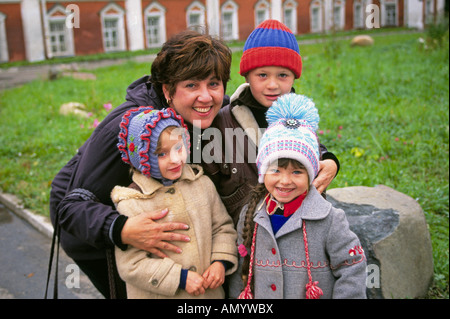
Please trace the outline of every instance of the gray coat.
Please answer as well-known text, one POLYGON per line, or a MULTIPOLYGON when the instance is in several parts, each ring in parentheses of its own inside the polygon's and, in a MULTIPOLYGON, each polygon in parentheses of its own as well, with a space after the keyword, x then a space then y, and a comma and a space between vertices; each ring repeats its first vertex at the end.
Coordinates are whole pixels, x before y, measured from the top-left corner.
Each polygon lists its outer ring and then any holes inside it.
MULTIPOLYGON (((344 211, 335 208, 319 194, 312 185, 310 191, 301 206, 279 230, 274 236, 271 223, 264 204, 258 204, 254 219, 258 226, 256 238, 255 260, 253 268, 255 287, 253 293, 255 299, 294 299, 305 298, 306 291, 305 287, 309 280, 306 266, 305 247, 303 237, 302 220, 305 220, 311 266, 312 280, 317 281, 324 294, 321 298, 366 298, 366 259, 357 236, 350 229, 344 211)), ((244 287, 241 277, 241 265, 244 258, 240 257, 239 268, 230 278, 230 298, 237 298, 244 287)), ((237 228, 239 236, 238 245, 242 243, 242 231, 244 223, 244 218, 247 207, 243 207, 237 228)))

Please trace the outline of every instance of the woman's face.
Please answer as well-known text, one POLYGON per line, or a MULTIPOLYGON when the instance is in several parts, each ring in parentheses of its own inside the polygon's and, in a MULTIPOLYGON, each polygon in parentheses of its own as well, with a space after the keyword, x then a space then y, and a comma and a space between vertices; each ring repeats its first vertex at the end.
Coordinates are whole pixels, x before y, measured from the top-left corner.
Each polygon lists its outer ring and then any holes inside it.
POLYGON ((212 122, 222 106, 224 94, 224 87, 222 81, 214 75, 212 75, 203 80, 189 80, 178 82, 176 85, 176 89, 174 95, 170 97, 167 87, 163 84, 163 89, 166 99, 170 101, 169 106, 175 109, 179 115, 181 115, 184 120, 192 124, 193 126, 205 129, 211 126, 212 122))

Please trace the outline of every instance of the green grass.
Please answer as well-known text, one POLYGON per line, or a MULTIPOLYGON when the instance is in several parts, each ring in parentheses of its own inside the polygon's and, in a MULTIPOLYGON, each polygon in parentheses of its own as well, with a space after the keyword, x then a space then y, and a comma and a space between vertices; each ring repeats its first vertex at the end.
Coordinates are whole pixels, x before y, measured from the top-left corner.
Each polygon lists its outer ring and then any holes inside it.
MULTIPOLYGON (((319 135, 322 143, 339 158, 342 168, 330 188, 361 185, 368 186, 384 184, 416 199, 424 211, 432 239, 435 273, 435 284, 428 295, 432 298, 448 298, 449 264, 448 248, 449 236, 449 64, 448 34, 443 47, 424 51, 417 40, 424 34, 376 36, 374 46, 369 48, 349 47, 349 41, 332 40, 326 44, 305 45, 300 47, 304 66, 302 76, 295 84, 296 92, 313 97, 321 117, 319 135)), ((70 159, 77 149, 90 135, 94 119, 101 119, 109 112, 102 106, 107 103, 117 106, 124 101, 125 89, 132 81, 149 72, 150 65, 129 62, 125 65, 109 67, 96 70, 97 81, 86 81, 64 78, 54 81, 35 81, 22 87, 0 92, 0 187, 2 191, 18 195, 31 210, 48 216, 48 200, 51 180, 62 166, 70 159), (92 116, 86 119, 73 116, 66 117, 59 114, 60 104, 76 100, 86 105, 92 116)), ((241 51, 233 54, 232 78, 226 92, 230 94, 244 81, 238 73, 241 51)))

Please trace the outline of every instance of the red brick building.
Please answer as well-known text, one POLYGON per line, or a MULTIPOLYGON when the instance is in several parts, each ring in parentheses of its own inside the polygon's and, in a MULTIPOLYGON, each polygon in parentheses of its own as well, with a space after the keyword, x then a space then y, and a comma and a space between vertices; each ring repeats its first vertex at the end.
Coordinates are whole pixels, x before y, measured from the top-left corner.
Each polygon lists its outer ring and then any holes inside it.
POLYGON ((221 37, 225 40, 244 40, 259 23, 268 18, 278 19, 284 23, 296 34, 304 34, 309 33, 391 26, 404 26, 423 28, 424 24, 443 13, 444 0, 74 0, 70 1, 54 0, 0 0, 0 62, 27 60, 37 61, 55 57, 83 55, 105 52, 136 50, 159 47, 172 35, 187 28, 197 29, 221 37))

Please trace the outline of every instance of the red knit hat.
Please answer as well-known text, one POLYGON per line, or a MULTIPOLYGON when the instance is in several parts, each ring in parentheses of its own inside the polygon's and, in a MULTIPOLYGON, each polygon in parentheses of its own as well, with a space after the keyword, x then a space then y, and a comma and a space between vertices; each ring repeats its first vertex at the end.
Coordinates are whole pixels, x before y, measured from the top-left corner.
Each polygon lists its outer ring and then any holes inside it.
POLYGON ((266 20, 259 25, 249 36, 245 44, 242 58, 240 64, 240 73, 243 77, 250 71, 256 68, 266 66, 278 66, 290 69, 294 74, 296 79, 300 77, 302 68, 302 60, 300 55, 298 43, 292 31, 279 21, 275 20, 266 20))

